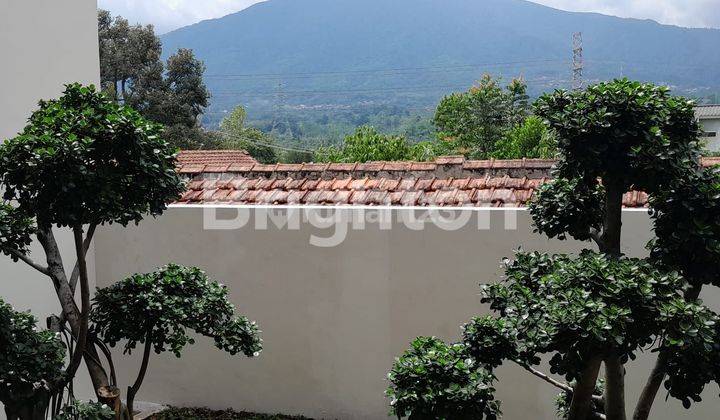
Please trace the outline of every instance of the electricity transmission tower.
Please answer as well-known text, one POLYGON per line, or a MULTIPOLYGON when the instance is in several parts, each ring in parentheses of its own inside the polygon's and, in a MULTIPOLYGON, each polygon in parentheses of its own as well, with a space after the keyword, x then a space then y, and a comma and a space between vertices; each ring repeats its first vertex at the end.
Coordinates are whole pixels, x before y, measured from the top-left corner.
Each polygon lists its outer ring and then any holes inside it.
POLYGON ((280 81, 277 86, 275 102, 274 114, 271 131, 272 134, 277 134, 276 131, 282 128, 281 125, 285 123, 285 131, 290 132, 292 137, 291 129, 288 117, 285 113, 286 101, 286 97, 284 89, 284 82, 280 81))
POLYGON ((573 34, 573 69, 572 86, 574 90, 582 89, 583 85, 583 72, 584 68, 583 49, 583 43, 582 32, 578 32, 573 34))

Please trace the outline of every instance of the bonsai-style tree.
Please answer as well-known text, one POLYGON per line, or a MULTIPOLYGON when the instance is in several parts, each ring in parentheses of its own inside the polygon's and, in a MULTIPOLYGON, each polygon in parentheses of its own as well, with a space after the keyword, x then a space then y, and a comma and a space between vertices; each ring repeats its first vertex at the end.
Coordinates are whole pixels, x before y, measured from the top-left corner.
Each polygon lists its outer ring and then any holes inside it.
POLYGON ((575 92, 558 91, 540 98, 534 110, 558 135, 560 158, 555 171, 555 181, 541 188, 530 208, 537 230, 552 238, 594 241, 597 250, 586 249, 576 256, 518 252, 513 260, 505 261, 505 281, 483 287, 482 299, 496 315, 477 318, 465 326, 463 343, 478 366, 491 370, 509 360, 566 393, 567 417, 572 420, 603 418, 610 420, 625 420, 624 365, 640 351, 658 344, 659 360, 636 408, 635 419, 647 418, 659 385, 664 382, 669 394, 687 406, 698 400, 706 383, 720 380, 719 317, 698 300, 700 286, 718 281, 720 262, 720 223, 716 216, 720 207, 720 175, 699 165, 698 129, 692 102, 670 95, 666 88, 621 79, 575 92), (649 193, 657 239, 650 244, 651 256, 646 259, 626 258, 621 251, 622 213, 623 194, 631 189, 649 193), (568 382, 559 381, 535 369, 544 354, 550 357, 551 373, 562 375, 568 382), (604 365, 604 395, 597 395, 599 372, 604 365))
POLYGON ((84 356, 94 386, 100 396, 100 390, 109 385, 108 375, 103 368, 96 347, 88 335, 88 322, 90 307, 90 291, 85 257, 97 226, 105 224, 138 222, 146 215, 159 215, 185 188, 175 169, 175 152, 159 135, 161 127, 147 121, 132 109, 119 105, 90 86, 71 84, 59 99, 41 102, 21 134, 0 146, 0 182, 3 186, 5 203, 0 209, 0 251, 16 260, 21 260, 49 278, 63 309, 57 327, 68 326, 74 341, 73 350, 64 377, 65 382, 71 380, 84 356), (76 261, 68 266, 61 256, 52 227, 69 228, 73 233, 76 261), (32 259, 27 248, 32 236, 36 237, 45 252, 44 263, 32 259), (80 302, 74 299, 79 284, 80 302))
POLYGON ((27 419, 32 420, 44 420, 54 389, 63 379, 63 368, 65 360, 65 348, 53 332, 45 331, 38 331, 35 318, 28 313, 16 312, 11 306, 0 299, 0 401, 4 405, 7 420, 27 419))
POLYGON ((142 362, 137 378, 127 392, 127 411, 132 414, 134 399, 145 377, 152 348, 158 354, 170 350, 179 358, 183 347, 195 342, 188 334, 188 330, 213 339, 217 347, 233 355, 241 353, 249 357, 257 356, 262 348, 258 327, 245 317, 235 315, 235 309, 228 299, 226 287, 210 280, 199 268, 189 268, 171 264, 151 273, 133 275, 112 286, 97 291, 91 316, 96 330, 106 343, 113 347, 121 340, 125 340, 124 353, 130 353, 139 343, 144 345, 142 362))

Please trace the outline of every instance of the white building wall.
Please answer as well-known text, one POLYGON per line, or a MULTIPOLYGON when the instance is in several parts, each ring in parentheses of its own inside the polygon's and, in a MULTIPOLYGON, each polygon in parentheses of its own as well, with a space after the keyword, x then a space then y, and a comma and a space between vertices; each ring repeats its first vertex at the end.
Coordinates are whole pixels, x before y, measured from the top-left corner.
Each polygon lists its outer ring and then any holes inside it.
MULTIPOLYGON (((335 229, 321 220, 278 229, 270 220, 267 230, 256 230, 253 218, 246 227, 230 230, 205 230, 202 208, 174 207, 159 219, 143 221, 139 226, 103 228, 98 234, 96 245, 97 284, 103 288, 135 272, 148 272, 169 262, 203 267, 213 279, 226 284, 239 312, 259 322, 266 350, 256 359, 225 355, 204 338, 185 350, 181 360, 169 354, 152 356, 148 373, 138 399, 167 403, 295 414, 328 419, 387 419, 386 375, 394 360, 418 335, 435 335, 451 341, 460 339, 460 326, 474 316, 488 312, 479 302, 479 284, 499 280, 501 258, 511 256, 516 248, 557 252, 578 251, 581 243, 550 241, 532 232, 528 212, 466 211, 470 222, 451 232, 432 225, 420 232, 395 221, 388 226, 370 222, 361 230, 348 229, 346 238, 338 246, 326 248, 309 245, 311 241, 334 236, 335 229)), ((504 419, 555 420, 554 389, 510 365, 499 370, 498 398, 503 400, 504 419)), ((664 402, 664 391, 658 396, 654 420, 716 419, 720 403, 714 386, 709 386, 705 401, 687 412, 676 401, 664 402)), ((646 211, 624 212, 623 252, 636 256, 645 255, 644 245, 650 238, 649 218, 646 211)), ((635 403, 655 356, 643 355, 628 368, 628 404, 635 403)), ((139 365, 139 351, 127 358, 119 348, 115 353, 122 389, 135 377, 139 365)), ((237 210, 224 210, 221 219, 233 219, 238 215, 237 210)), ((344 208, 345 220, 356 216, 360 210, 344 208)), ((704 295, 708 303, 718 303, 718 293, 704 295)))
MULTIPOLYGON (((12 138, 24 127, 28 118, 40 99, 48 99, 56 97, 62 92, 64 84, 75 82, 99 84, 99 69, 96 0, 0 0, 0 142, 12 138)), ((41 327, 49 314, 59 312, 59 305, 52 285, 49 279, 26 266, 22 262, 14 263, 6 256, 0 254, 0 296, 19 310, 31 310, 41 321, 41 327)), ((75 260, 71 233, 61 230, 57 235, 66 264, 72 269, 75 260)), ((85 373, 80 373, 78 384, 80 396, 89 395, 85 373)), ((44 263, 44 253, 35 243, 32 248, 32 257, 44 263)), ((94 273, 94 260, 92 249, 88 260, 94 273)), ((0 409, 0 419, 4 419, 4 410, 0 409)))
POLYGON ((56 97, 63 89, 63 85, 72 82, 99 84, 99 66, 96 0, 76 0, 68 1, 46 0, 0 0, 0 93, 0 139, 6 139, 13 136, 22 129, 27 119, 39 100, 56 97))
POLYGON ((708 150, 715 152, 720 152, 720 117, 715 119, 705 119, 701 120, 701 124, 703 131, 708 132, 712 132, 716 133, 716 137, 709 137, 704 139, 707 143, 708 150))

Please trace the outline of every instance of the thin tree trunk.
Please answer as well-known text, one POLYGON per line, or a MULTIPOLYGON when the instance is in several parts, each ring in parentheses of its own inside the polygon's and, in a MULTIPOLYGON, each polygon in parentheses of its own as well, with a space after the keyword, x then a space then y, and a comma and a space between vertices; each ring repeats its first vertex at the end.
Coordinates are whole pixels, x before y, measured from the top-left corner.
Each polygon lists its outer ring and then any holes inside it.
POLYGON ((605 413, 608 420, 626 420, 625 389, 624 383, 625 369, 618 355, 614 353, 605 358, 605 413))
MULTIPOLYGON (((64 317, 67 321, 74 336, 77 337, 80 331, 80 311, 77 306, 74 299, 74 295, 71 290, 65 274, 62 258, 51 227, 39 229, 37 235, 38 240, 44 249, 51 279, 55 288, 63 311, 64 317)), ((100 388, 110 385, 107 374, 103 368, 98 362, 100 359, 95 346, 91 344, 86 347, 84 354, 85 360, 96 394, 100 388)))
POLYGON ((128 387, 127 403, 127 407, 130 417, 132 418, 134 414, 134 399, 142 384, 147 370, 152 344, 152 327, 147 333, 145 339, 143 357, 140 370, 134 384, 130 387, 128 387))
POLYGON ((72 380, 83 359, 87 343, 89 324, 90 301, 89 294, 89 281, 86 262, 82 227, 76 225, 73 230, 76 253, 79 270, 79 277, 81 300, 81 310, 78 330, 76 334, 76 346, 66 372, 66 383, 72 380))
MULTIPOLYGON (((660 351, 655 364, 642 391, 633 415, 633 420, 648 420, 653 405, 666 374, 666 368, 670 354, 666 351, 660 351)), ((685 299, 689 301, 693 301, 698 299, 703 286, 693 286, 685 292, 685 299)))
POLYGON ((601 252, 615 258, 619 258, 621 254, 622 209, 622 198, 625 192, 624 186, 619 183, 609 179, 605 186, 606 190, 605 213, 603 229, 601 252))
POLYGON ((574 389, 568 416, 568 420, 587 420, 592 415, 592 406, 593 398, 602 359, 599 355, 590 360, 580 376, 574 389))

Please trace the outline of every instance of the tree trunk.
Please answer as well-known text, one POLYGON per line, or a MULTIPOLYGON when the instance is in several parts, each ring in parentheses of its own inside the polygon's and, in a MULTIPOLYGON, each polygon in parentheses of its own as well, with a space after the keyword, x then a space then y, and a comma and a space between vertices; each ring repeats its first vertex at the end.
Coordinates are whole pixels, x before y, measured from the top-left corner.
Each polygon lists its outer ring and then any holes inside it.
POLYGON ((613 353, 605 359, 605 412, 607 420, 626 420, 625 389, 624 382, 625 370, 620 358, 613 353))
POLYGON ((575 386, 567 420, 587 420, 592 413, 592 407, 593 397, 602 360, 601 356, 596 356, 588 362, 588 364, 583 371, 575 386))
POLYGON ((605 184, 606 193, 605 210, 605 216, 603 226, 602 244, 600 251, 614 258, 619 258, 621 254, 622 209, 622 198, 625 192, 624 187, 621 183, 609 179, 605 184))
MULTIPOLYGON (((80 331, 81 321, 80 311, 76 304, 65 273, 61 255, 51 227, 39 229, 37 235, 38 240, 44 249, 51 279, 55 288, 65 319, 67 320, 73 335, 77 338, 80 331)), ((94 344, 88 344, 83 355, 96 393, 101 388, 109 385, 108 376, 99 361, 100 359, 94 344)))
MULTIPOLYGON (((633 415, 633 420, 648 420, 652 407, 666 374, 666 366, 668 362, 669 354, 665 351, 660 351, 658 357, 649 377, 642 391, 633 415)), ((685 294, 685 299, 689 301, 693 301, 698 299, 702 290, 702 286, 696 285, 687 290, 685 294)))
POLYGON ((132 386, 128 387, 127 396, 127 410, 131 419, 134 415, 134 399, 142 384, 147 370, 152 344, 152 326, 147 333, 145 339, 143 357, 140 370, 136 379, 136 380, 132 386))

